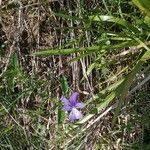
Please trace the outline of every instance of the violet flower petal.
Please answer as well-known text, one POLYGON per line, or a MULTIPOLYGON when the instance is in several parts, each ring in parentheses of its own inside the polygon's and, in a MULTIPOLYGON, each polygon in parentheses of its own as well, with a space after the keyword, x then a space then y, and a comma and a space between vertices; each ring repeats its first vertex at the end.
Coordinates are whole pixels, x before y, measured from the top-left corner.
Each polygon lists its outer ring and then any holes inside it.
POLYGON ((69 115, 69 119, 71 122, 75 122, 74 121, 79 119, 82 118, 82 113, 75 108, 72 108, 72 110, 69 115))
POLYGON ((70 103, 68 99, 63 96, 59 99, 65 104, 63 105, 69 105, 70 103))
POLYGON ((70 96, 69 102, 70 100, 71 105, 74 106, 76 105, 79 95, 79 93, 75 92, 70 96))
POLYGON ((78 103, 76 103, 75 108, 80 108, 81 109, 85 106, 84 103, 80 102, 78 103))
POLYGON ((64 105, 63 108, 65 111, 71 111, 72 109, 73 108, 69 105, 64 105))

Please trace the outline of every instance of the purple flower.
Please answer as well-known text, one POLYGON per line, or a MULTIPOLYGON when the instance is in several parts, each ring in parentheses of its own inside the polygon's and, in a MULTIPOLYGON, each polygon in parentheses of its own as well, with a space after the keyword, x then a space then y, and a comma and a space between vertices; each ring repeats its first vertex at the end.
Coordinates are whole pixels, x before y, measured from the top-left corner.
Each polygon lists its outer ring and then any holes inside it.
POLYGON ((79 119, 82 118, 82 113, 77 109, 80 109, 84 107, 84 104, 82 102, 78 102, 79 93, 76 92, 74 93, 70 96, 69 100, 63 96, 62 95, 61 100, 64 104, 64 105, 63 109, 70 112, 69 116, 69 120, 72 122, 74 122, 74 121, 79 119))

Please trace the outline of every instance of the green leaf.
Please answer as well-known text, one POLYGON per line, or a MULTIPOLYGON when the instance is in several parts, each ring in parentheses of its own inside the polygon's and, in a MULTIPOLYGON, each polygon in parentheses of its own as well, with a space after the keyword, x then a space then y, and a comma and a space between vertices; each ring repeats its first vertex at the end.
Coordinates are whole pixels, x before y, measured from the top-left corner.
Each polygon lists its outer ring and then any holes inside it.
POLYGON ((99 46, 91 46, 93 47, 89 47, 77 48, 63 49, 52 49, 42 50, 41 52, 37 52, 32 55, 34 55, 38 56, 42 55, 46 56, 53 55, 67 55, 73 53, 81 52, 88 51, 95 51, 99 49, 99 46))
POLYGON ((105 15, 98 15, 94 16, 90 16, 89 18, 93 21, 101 21, 105 22, 103 21, 110 22, 111 22, 119 24, 123 26, 127 26, 128 24, 129 23, 125 20, 124 19, 111 16, 105 15))
POLYGON ((146 51, 142 58, 140 59, 144 61, 145 61, 150 59, 150 51, 146 51))
MULTIPOLYGON (((60 79, 60 85, 61 83, 60 87, 61 85, 62 94, 65 96, 67 96, 69 91, 69 86, 67 80, 68 79, 64 76, 63 75, 60 79)), ((58 112, 58 124, 60 124, 64 121, 65 117, 65 113, 62 109, 61 101, 59 99, 58 112)))
POLYGON ((149 16, 150 18, 150 1, 148 0, 132 0, 133 3, 146 15, 144 16, 149 16))
POLYGON ((118 89, 118 86, 126 79, 124 78, 122 79, 121 79, 117 81, 113 84, 109 86, 105 89, 99 92, 99 94, 106 94, 104 93, 109 92, 116 89, 117 87, 118 89))
POLYGON ((149 16, 145 16, 144 20, 145 24, 149 25, 147 26, 150 27, 150 17, 149 16))
POLYGON ((89 75, 96 66, 97 64, 96 63, 92 63, 87 70, 86 75, 87 73, 87 77, 89 75))
POLYGON ((123 48, 131 46, 135 46, 139 43, 133 40, 131 41, 126 41, 118 44, 110 45, 102 45, 96 46, 86 47, 78 48, 62 49, 51 49, 43 50, 39 52, 33 53, 33 55, 40 56, 58 55, 68 55, 72 53, 85 52, 100 52, 104 50, 107 50, 112 49, 110 50, 116 49, 123 48))
POLYGON ((64 76, 63 75, 60 79, 61 86, 62 92, 64 96, 67 96, 69 91, 69 86, 67 80, 68 79, 64 76))
POLYGON ((19 67, 19 62, 18 58, 17 53, 13 53, 11 61, 11 65, 14 67, 19 67))
POLYGON ((58 111, 58 124, 62 124, 65 118, 65 113, 62 109, 61 102, 59 102, 58 111))
POLYGON ((139 33, 139 30, 135 27, 129 23, 124 19, 111 16, 105 15, 96 15, 94 16, 90 16, 89 18, 94 21, 109 22, 110 22, 123 26, 127 28, 131 31, 137 33, 139 33))

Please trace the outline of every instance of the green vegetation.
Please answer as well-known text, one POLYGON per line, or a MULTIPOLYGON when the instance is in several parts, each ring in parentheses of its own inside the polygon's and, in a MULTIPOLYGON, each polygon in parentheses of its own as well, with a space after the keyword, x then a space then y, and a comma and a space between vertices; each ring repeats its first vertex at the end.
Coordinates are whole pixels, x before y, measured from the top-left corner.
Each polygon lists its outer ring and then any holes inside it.
MULTIPOLYGON (((150 90, 149 86, 150 74, 150 68, 149 64, 150 60, 150 2, 147 0, 108 0, 96 1, 90 0, 86 1, 82 0, 72 1, 27 1, 20 0, 18 1, 2 1, 0 5, 0 59, 1 63, 0 68, 0 138, 0 149, 5 150, 9 149, 14 150, 35 149, 39 150, 58 149, 78 150, 82 149, 105 150, 109 149, 124 150, 150 150, 150 90), (63 110, 63 104, 61 101, 61 96, 69 97, 74 92, 80 93, 80 100, 86 105, 82 110, 83 118, 75 122, 68 121, 68 113, 63 110)), ((71 106, 71 111, 75 109, 71 106)))

